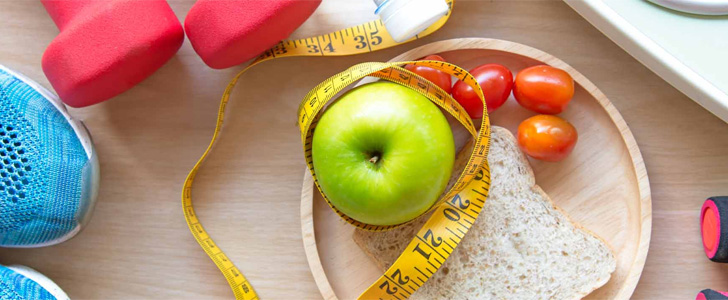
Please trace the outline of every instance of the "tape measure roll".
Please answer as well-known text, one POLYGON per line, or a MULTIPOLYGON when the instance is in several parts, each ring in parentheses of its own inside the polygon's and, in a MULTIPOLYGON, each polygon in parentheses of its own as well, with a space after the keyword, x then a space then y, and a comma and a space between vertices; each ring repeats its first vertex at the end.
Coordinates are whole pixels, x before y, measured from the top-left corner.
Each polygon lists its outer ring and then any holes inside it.
MULTIPOLYGON (((452 188, 430 210, 436 211, 404 253, 387 272, 364 293, 361 298, 403 299, 407 297, 422 285, 438 269, 464 236, 479 214, 488 192, 490 176, 486 160, 489 146, 490 127, 482 91, 473 77, 463 69, 449 63, 430 61, 408 62, 442 70, 466 82, 476 90, 484 104, 484 114, 480 132, 476 132, 471 120, 452 97, 428 81, 398 66, 403 63, 372 63, 357 65, 331 78, 318 86, 308 94, 299 109, 299 119, 305 151, 307 138, 315 127, 318 112, 322 111, 326 101, 318 100, 335 96, 332 89, 335 77, 340 81, 338 87, 342 89, 360 78, 371 75, 409 86, 426 96, 458 119, 475 138, 476 144, 466 169, 452 188), (310 103, 314 98, 321 103, 314 115, 314 107, 306 108, 305 103, 310 103), (312 118, 308 121, 301 117, 302 113, 312 118)), ((210 144, 189 173, 183 185, 182 200, 186 221, 195 239, 224 275, 237 299, 259 299, 257 294, 242 273, 216 245, 197 217, 192 202, 192 187, 196 174, 218 138, 224 121, 225 109, 231 93, 242 74, 259 63, 281 57, 308 56, 339 56, 365 53, 400 45, 390 37, 381 21, 377 20, 328 34, 306 39, 284 41, 268 50, 235 76, 227 86, 220 103, 216 125, 210 144)), ((443 26, 451 15, 454 0, 446 0, 450 8, 448 14, 412 40, 427 36, 443 26)), ((351 224, 370 230, 385 230, 392 227, 381 227, 359 224, 349 218, 351 224)), ((307 161, 309 168, 314 170, 310 156, 307 161)), ((306 154, 310 155, 310 146, 306 154)))

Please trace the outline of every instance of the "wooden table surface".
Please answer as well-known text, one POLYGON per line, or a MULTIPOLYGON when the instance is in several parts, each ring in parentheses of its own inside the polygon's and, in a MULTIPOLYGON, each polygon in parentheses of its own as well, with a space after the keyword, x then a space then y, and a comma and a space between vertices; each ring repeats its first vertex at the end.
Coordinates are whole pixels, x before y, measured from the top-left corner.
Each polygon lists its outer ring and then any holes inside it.
MULTIPOLYGON (((304 165, 295 119, 296 107, 308 89, 331 75, 357 62, 385 61, 409 49, 433 41, 463 37, 485 37, 509 40, 529 45, 555 55, 581 72, 600 88, 623 114, 641 149, 652 186, 653 222, 651 245, 644 272, 633 298, 689 299, 703 288, 728 290, 728 266, 708 262, 702 251, 698 226, 699 209, 705 197, 728 193, 728 125, 680 93, 630 56, 560 1, 458 1, 454 16, 444 28, 425 39, 391 49, 365 55, 336 58, 293 58, 269 62, 245 75, 235 92, 222 138, 197 178, 194 195, 199 216, 218 244, 241 269, 264 299, 320 298, 302 247, 299 204, 304 165)), ((100 194, 94 215, 86 230, 65 244, 39 249, 0 249, 0 264, 28 264, 52 278, 74 299, 185 298, 232 298, 224 279, 191 236, 183 219, 180 200, 181 183, 211 137, 220 94, 239 67, 221 71, 205 67, 186 41, 179 53, 153 76, 113 100, 92 107, 70 110, 73 115, 85 121, 94 138, 102 166, 100 194)), ((49 87, 40 67, 41 55, 58 31, 38 1, 0 0, 0 63, 25 74, 49 87)), ((366 0, 326 0, 310 20, 294 34, 294 38, 324 33, 372 19, 372 3, 366 0)), ((194 0, 171 0, 170 4, 182 21, 194 0)))

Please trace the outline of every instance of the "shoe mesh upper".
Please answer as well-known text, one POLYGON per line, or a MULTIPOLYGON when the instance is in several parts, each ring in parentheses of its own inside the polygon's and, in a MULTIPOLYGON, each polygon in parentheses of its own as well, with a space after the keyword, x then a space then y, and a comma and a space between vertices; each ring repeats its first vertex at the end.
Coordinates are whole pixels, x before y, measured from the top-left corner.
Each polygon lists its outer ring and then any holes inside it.
POLYGON ((52 242, 62 238, 78 227, 77 213, 88 194, 88 187, 84 181, 89 172, 89 160, 83 147, 75 132, 63 114, 47 99, 40 93, 13 75, 0 70, 0 246, 31 246, 52 242))
POLYGON ((52 294, 36 282, 9 268, 0 265, 0 300, 52 300, 56 299, 52 294))
MULTIPOLYGON (((32 135, 33 131, 28 122, 22 119, 11 123, 6 120, 17 117, 17 113, 11 108, 3 112, 8 115, 1 118, 5 120, 0 121, 0 196, 0 207, 4 209, 15 210, 15 213, 4 218, 0 219, 0 232, 6 232, 20 228, 36 217, 43 203, 34 199, 46 199, 45 190, 46 174, 39 173, 37 168, 33 169, 33 163, 38 161, 38 151, 33 142, 38 137, 24 135, 32 135)), ((5 98, 4 92, 0 90, 0 98, 5 98)))

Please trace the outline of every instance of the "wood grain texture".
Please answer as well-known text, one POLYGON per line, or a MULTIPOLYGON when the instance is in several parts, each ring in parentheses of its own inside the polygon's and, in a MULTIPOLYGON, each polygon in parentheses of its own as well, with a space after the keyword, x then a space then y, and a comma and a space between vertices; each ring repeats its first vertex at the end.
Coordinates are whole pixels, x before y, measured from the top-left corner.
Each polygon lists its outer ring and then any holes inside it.
MULTIPOLYGON (((580 139, 573 153, 564 161, 557 163, 545 163, 530 159, 538 183, 572 219, 606 240, 615 253, 618 267, 607 284, 590 295, 589 299, 629 299, 640 278, 647 254, 650 238, 652 214, 649 182, 642 157, 633 135, 622 117, 609 100, 598 88, 578 71, 552 55, 525 45, 496 39, 462 38, 430 43, 397 56, 390 61, 414 60, 430 54, 439 54, 448 61, 468 69, 487 63, 500 63, 516 73, 529 66, 547 64, 564 70, 572 76, 576 84, 576 92, 567 110, 560 115, 573 123, 579 133, 580 139)), ((332 293, 343 299, 357 297, 360 286, 370 284, 380 276, 374 264, 352 240, 353 229, 343 223, 332 221, 338 218, 330 209, 312 203, 323 200, 316 190, 304 190, 301 197, 304 242, 313 274, 316 278, 329 277, 329 282, 317 281, 317 285, 326 299, 332 293), (322 260, 309 254, 314 253, 324 254, 322 260)), ((504 127, 514 132, 521 121, 535 114, 522 108, 512 99, 491 115, 491 124, 504 127)), ((455 136, 464 136, 468 133, 463 127, 451 124, 455 136)), ((458 177, 461 171, 456 166, 452 177, 458 177)), ((458 147, 466 142, 462 139, 455 139, 458 147)), ((310 175, 304 176, 304 182, 310 181, 310 175)), ((486 210, 482 213, 500 213, 486 210)))
MULTIPOLYGON (((305 168, 295 120, 296 107, 310 87, 353 64, 366 61, 384 61, 423 44, 452 38, 487 37, 513 41, 535 47, 564 60, 591 80, 612 101, 630 127, 643 154, 651 184, 653 203, 653 231, 649 257, 633 298, 687 299, 706 287, 728 291, 728 266, 711 263, 704 257, 698 233, 698 212, 703 200, 710 195, 728 194, 728 125, 701 108, 628 55, 561 1, 471 1, 458 1, 454 17, 439 31, 420 41, 362 56, 329 58, 294 58, 268 62, 245 75, 236 90, 222 138, 198 176, 195 188, 195 207, 207 230, 246 275, 264 299, 321 298, 307 263, 301 235, 300 211, 301 173, 305 168), (256 112, 243 118, 242 111, 256 112), (272 79, 285 80, 283 86, 272 79)), ((0 249, 0 264, 27 264, 52 277, 73 299, 166 299, 229 298, 233 297, 223 277, 195 242, 184 223, 179 199, 182 181, 209 141, 213 129, 219 99, 227 83, 241 67, 221 71, 207 68, 186 41, 179 53, 154 75, 114 100, 91 107, 71 110, 73 115, 85 121, 94 138, 101 162, 102 177, 98 204, 89 226, 77 237, 61 245, 40 249, 0 249)), ((0 0, 0 62, 50 87, 39 65, 43 51, 58 31, 38 1, 28 0, 0 0)), ((374 19, 370 0, 327 0, 293 37, 321 34, 374 19)), ((170 4, 182 21, 194 0, 170 0, 170 4)))

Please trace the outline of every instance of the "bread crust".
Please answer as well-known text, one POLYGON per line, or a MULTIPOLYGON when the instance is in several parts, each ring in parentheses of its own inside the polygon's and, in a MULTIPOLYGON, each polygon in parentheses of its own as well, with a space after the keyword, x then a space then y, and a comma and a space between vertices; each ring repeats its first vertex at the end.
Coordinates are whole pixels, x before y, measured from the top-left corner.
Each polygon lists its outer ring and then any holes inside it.
MULTIPOLYGON (((535 174, 524 152, 520 152, 519 159, 523 165, 527 166, 530 177, 534 179, 531 189, 537 192, 551 204, 552 208, 558 211, 576 228, 583 231, 601 241, 609 250, 616 261, 616 253, 611 245, 604 239, 574 220, 566 211, 556 205, 552 198, 538 185, 535 182, 535 174)), ((517 143, 515 136, 508 130, 502 127, 496 126, 492 126, 492 131, 495 132, 497 131, 505 137, 515 143, 517 143)), ((611 277, 611 276, 603 282, 597 283, 595 288, 584 294, 579 296, 578 299, 582 298, 586 296, 607 283, 611 277)), ((613 269, 610 273, 611 275, 614 271, 613 269)))

